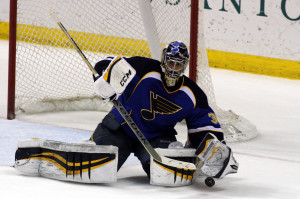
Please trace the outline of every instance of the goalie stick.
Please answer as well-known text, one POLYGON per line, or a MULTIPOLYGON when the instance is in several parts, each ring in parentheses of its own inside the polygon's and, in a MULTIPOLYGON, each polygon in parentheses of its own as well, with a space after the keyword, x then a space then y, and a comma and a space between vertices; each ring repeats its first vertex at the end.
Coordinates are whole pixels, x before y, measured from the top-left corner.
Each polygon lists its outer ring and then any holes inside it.
MULTIPOLYGON (((181 169, 192 170, 196 170, 196 166, 192 163, 185 162, 172 159, 168 158, 157 153, 154 149, 136 124, 130 116, 129 114, 119 100, 113 100, 112 102, 122 116, 133 132, 150 155, 154 158, 153 159, 163 164, 181 169)), ((74 40, 60 21, 54 12, 51 12, 50 14, 64 33, 75 48, 84 61, 92 72, 96 79, 100 77, 96 70, 93 67, 74 40)))

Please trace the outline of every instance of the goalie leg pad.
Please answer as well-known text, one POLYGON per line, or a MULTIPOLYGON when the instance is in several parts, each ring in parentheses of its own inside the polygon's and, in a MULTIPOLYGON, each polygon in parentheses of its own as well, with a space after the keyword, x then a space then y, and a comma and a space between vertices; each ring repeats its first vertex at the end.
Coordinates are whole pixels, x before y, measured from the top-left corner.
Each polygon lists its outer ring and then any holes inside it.
POLYGON ((118 148, 113 146, 100 146, 88 144, 74 144, 38 139, 33 139, 29 140, 25 140, 19 141, 16 153, 14 167, 25 175, 33 175, 60 180, 88 183, 111 183, 116 182, 118 148))
MULTIPOLYGON (((150 164, 150 184, 156 185, 167 186, 186 186, 191 184, 193 180, 195 174, 195 170, 187 170, 179 169, 174 167, 168 166, 156 161, 151 157, 150 164)), ((194 163, 199 159, 195 156, 195 149, 186 149, 184 148, 180 149, 178 148, 174 149, 167 148, 169 149, 156 148, 158 149, 155 149, 158 153, 164 156, 174 159, 187 162, 194 163)))

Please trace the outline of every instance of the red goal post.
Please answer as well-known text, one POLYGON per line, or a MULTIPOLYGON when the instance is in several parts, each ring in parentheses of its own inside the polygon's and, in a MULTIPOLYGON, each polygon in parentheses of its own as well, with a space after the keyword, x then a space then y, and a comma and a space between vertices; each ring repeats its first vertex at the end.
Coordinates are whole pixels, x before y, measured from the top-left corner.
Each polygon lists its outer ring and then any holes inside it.
POLYGON ((174 40, 180 40, 188 45, 191 57, 187 74, 204 90, 212 107, 215 111, 225 133, 226 141, 233 141, 251 139, 257 135, 256 127, 244 118, 229 111, 224 111, 217 106, 210 74, 204 39, 204 19, 203 8, 204 2, 200 0, 158 0, 154 1, 124 0, 84 0, 80 1, 64 0, 11 0, 10 9, 9 70, 8 119, 14 119, 16 114, 68 110, 91 110, 108 111, 111 105, 104 102, 94 93, 90 71, 85 67, 83 62, 51 17, 49 12, 55 12, 69 31, 72 36, 92 64, 110 55, 132 56, 136 55, 154 58, 160 60, 161 50, 165 45, 174 40))

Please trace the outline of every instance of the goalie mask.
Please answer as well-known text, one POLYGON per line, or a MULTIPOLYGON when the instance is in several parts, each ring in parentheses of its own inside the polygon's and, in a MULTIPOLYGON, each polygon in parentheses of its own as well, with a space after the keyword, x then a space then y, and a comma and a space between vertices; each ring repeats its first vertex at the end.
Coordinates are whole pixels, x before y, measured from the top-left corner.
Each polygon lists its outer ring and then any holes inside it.
POLYGON ((189 53, 187 48, 185 44, 181 42, 175 41, 170 43, 167 47, 163 49, 162 56, 162 62, 161 60, 162 69, 165 75, 166 85, 169 87, 175 86, 175 85, 178 80, 183 74, 187 66, 189 59, 189 53))

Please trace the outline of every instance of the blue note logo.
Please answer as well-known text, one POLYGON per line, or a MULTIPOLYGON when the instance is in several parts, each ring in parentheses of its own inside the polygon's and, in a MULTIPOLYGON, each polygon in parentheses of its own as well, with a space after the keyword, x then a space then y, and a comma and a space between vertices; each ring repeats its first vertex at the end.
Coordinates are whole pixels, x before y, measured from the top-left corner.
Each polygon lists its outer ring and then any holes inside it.
POLYGON ((150 109, 142 109, 140 112, 142 117, 146 120, 151 120, 155 119, 155 114, 172 114, 177 112, 182 109, 181 107, 158 95, 153 93, 154 92, 150 91, 150 109))

